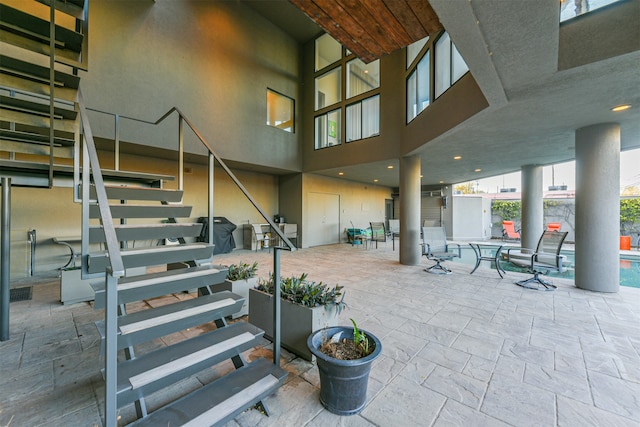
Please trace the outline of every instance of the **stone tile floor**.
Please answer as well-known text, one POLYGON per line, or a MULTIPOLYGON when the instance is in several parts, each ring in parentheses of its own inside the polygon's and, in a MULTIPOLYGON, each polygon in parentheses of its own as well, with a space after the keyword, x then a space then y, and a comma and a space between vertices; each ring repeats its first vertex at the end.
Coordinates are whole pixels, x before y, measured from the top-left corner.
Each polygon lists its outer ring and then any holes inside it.
MULTIPOLYGON (((501 280, 495 270, 481 269, 470 275, 471 265, 448 263, 455 273, 443 277, 423 272, 426 260, 417 266, 402 266, 391 246, 368 250, 345 244, 282 253, 282 274, 309 273, 309 279, 344 285, 349 308, 340 315, 346 325, 350 318, 382 340, 383 352, 371 370, 367 406, 361 414, 342 418, 325 411, 319 402, 319 381, 316 366, 282 350, 282 364, 290 373, 285 385, 266 401, 272 413, 268 418, 256 410, 245 411, 227 426, 503 426, 640 426, 640 289, 622 288, 617 294, 600 294, 577 289, 571 281, 555 279, 558 290, 551 292, 528 291, 512 284, 524 275, 510 272, 501 280)), ((35 278, 33 300, 11 303, 11 340, 0 343, 0 426, 101 426, 104 385, 100 374, 99 339, 93 322, 102 315, 87 303, 64 305, 59 304, 59 280, 53 275, 35 278)), ((173 393, 192 390, 233 368, 229 361, 176 384, 174 389, 148 397, 147 402, 150 411, 167 401, 173 393)), ((266 277, 272 270, 273 253, 238 250, 214 257, 215 264, 259 261, 259 276, 266 277)), ((150 346, 159 346, 188 335, 199 334, 205 326, 154 341, 150 346)), ((246 354, 248 359, 272 355, 268 340, 246 354)), ((121 409, 122 424, 134 419, 132 406, 121 409)), ((181 294, 146 302, 152 305, 191 295, 181 294)), ((32 283, 24 280, 11 286, 24 286, 32 283)))

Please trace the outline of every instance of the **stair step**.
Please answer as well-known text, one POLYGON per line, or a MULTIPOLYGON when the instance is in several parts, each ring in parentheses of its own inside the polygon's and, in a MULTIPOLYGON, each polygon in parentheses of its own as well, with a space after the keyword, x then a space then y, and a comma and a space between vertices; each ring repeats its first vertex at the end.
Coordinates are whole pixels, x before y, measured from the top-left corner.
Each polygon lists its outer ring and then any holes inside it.
MULTIPOLYGON (((84 19, 84 8, 85 0, 66 0, 62 1, 58 0, 53 0, 54 5, 56 9, 78 19, 84 19)), ((35 0, 41 3, 49 6, 52 0, 35 0)))
MULTIPOLYGON (((120 251, 123 259, 124 267, 128 268, 175 263, 189 261, 206 260, 212 257, 214 245, 200 242, 191 244, 172 246, 156 246, 139 249, 124 249, 120 251)), ((88 272, 91 274, 104 272, 110 264, 106 252, 89 254, 88 263, 88 272)))
MULTIPOLYGON (((0 137, 1 147, 0 151, 49 156, 50 150, 51 152, 49 145, 38 142, 19 141, 14 139, 7 139, 3 137, 0 137)), ((54 157, 63 158, 72 158, 74 154, 74 150, 73 147, 66 146, 62 147, 56 144, 53 149, 54 157)))
POLYGON ((235 371, 209 384, 131 424, 131 426, 148 426, 169 425, 173 427, 178 426, 204 426, 219 425, 232 419, 246 409, 254 405, 273 393, 283 384, 287 372, 265 359, 259 359, 254 362, 235 371))
MULTIPOLYGON (((178 203, 182 201, 183 191, 179 190, 172 190, 156 188, 124 186, 111 186, 107 185, 105 187, 108 199, 127 200, 135 200, 139 201, 143 200, 150 201, 162 201, 172 203, 178 203)), ((95 185, 92 185, 90 189, 90 196, 92 199, 96 199, 95 185)))
MULTIPOLYGON (((147 205, 125 204, 119 205, 111 204, 110 209, 113 218, 182 218, 189 217, 192 207, 180 205, 147 205)), ((100 218, 99 209, 98 205, 94 204, 89 207, 89 212, 90 218, 100 218)))
MULTIPOLYGON (((6 5, 0 4, 0 21, 2 24, 2 33, 16 35, 29 40, 33 40, 48 46, 50 25, 49 21, 40 18, 30 14, 6 5)), ((62 26, 55 25, 55 43, 57 48, 78 53, 82 51, 83 35, 62 26)))
MULTIPOLYGON (((114 225, 118 241, 151 240, 174 239, 181 237, 196 237, 200 235, 203 225, 202 223, 165 223, 161 224, 157 224, 135 225, 131 224, 119 225, 114 225)), ((102 226, 90 226, 89 233, 89 243, 100 243, 105 242, 105 236, 102 226)))
MULTIPOLYGON (((129 277, 120 280, 118 284, 118 304, 125 304, 133 302, 206 286, 223 282, 228 270, 219 270, 219 266, 205 265, 203 266, 173 270, 145 275, 129 277)), ((105 304, 105 289, 104 282, 92 283, 95 294, 95 300, 94 309, 103 309, 105 304)))
MULTIPOLYGON (((176 303, 145 310, 138 311, 118 318, 118 350, 145 342, 179 331, 229 316, 240 309, 244 301, 241 297, 230 292, 225 291, 213 294, 185 300, 176 303)), ((104 319, 95 323, 104 341, 104 319)))
MULTIPOLYGON (((0 55, 0 72, 4 74, 9 74, 44 84, 45 82, 48 87, 50 79, 50 69, 48 68, 5 55, 0 55)), ((57 70, 54 73, 54 80, 56 88, 67 87, 77 89, 79 85, 80 77, 57 70)))
POLYGON ((229 326, 206 333, 118 364, 118 408, 123 406, 202 370, 238 355, 242 352, 256 346, 260 337, 264 334, 262 330, 246 322, 238 322, 229 326))

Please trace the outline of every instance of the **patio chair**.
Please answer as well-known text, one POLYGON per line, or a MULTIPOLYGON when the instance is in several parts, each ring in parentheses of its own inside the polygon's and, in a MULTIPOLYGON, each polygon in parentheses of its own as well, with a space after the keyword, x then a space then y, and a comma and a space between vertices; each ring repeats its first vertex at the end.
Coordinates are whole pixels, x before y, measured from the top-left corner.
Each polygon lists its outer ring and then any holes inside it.
POLYGON ((540 277, 541 274, 547 275, 551 271, 556 271, 560 273, 564 271, 564 262, 566 257, 560 254, 561 249, 568 232, 550 231, 544 231, 540 238, 536 249, 534 253, 527 253, 523 252, 517 248, 509 248, 507 251, 507 260, 516 265, 527 268, 534 276, 514 283, 520 286, 529 289, 542 290, 553 290, 557 287, 550 281, 545 280, 540 277))
POLYGON ((446 233, 444 227, 422 227, 423 242, 422 247, 422 255, 426 256, 428 260, 435 261, 436 264, 425 269, 426 272, 437 274, 449 274, 453 272, 440 263, 457 257, 461 258, 461 249, 459 244, 448 244, 446 238, 446 233), (456 249, 451 246, 457 246, 457 251, 453 252, 456 249))
POLYGON ((503 221, 502 224, 503 228, 502 233, 502 240, 504 241, 509 239, 512 240, 520 240, 520 229, 516 230, 515 227, 514 221, 503 221))
POLYGON ((551 222, 547 224, 547 231, 560 231, 561 229, 561 223, 553 222, 551 222))
POLYGON ((376 250, 378 247, 378 242, 384 242, 386 247, 386 242, 390 239, 392 239, 392 235, 387 231, 383 222, 370 222, 371 234, 371 245, 374 241, 376 245, 376 250))

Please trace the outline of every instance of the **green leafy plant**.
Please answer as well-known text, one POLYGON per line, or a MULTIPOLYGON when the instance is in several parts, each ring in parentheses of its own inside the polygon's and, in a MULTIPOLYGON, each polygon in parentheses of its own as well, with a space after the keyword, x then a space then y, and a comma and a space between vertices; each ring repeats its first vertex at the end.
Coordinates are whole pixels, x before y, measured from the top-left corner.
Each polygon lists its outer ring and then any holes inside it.
POLYGON ((350 318, 351 321, 354 327, 353 339, 355 346, 360 348, 363 352, 365 356, 371 353, 369 347, 369 341, 365 334, 362 330, 358 329, 357 325, 354 319, 350 318))
MULTIPOLYGON (((280 284, 281 298, 300 305, 310 307, 336 305, 339 314, 346 305, 344 298, 343 286, 337 285, 330 287, 322 282, 317 283, 307 279, 308 273, 303 273, 299 278, 294 275, 290 277, 281 277, 280 284)), ((256 289, 273 295, 275 293, 273 273, 268 280, 259 279, 256 289)))
POLYGON ((239 264, 232 264, 228 267, 228 271, 226 279, 231 281, 246 280, 255 276, 259 263, 255 262, 251 265, 244 263, 241 260, 239 264))
POLYGON ((640 230, 640 198, 625 198, 620 200, 620 226, 622 234, 629 234, 640 230))

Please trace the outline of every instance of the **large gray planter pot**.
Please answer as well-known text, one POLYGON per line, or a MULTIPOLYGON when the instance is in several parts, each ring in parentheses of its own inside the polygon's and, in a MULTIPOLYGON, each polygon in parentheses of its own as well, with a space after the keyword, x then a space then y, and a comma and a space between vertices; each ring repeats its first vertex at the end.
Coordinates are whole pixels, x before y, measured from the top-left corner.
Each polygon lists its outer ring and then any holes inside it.
POLYGON ((249 290, 257 286, 258 281, 258 277, 253 277, 248 279, 235 281, 226 280, 222 283, 213 285, 211 287, 214 292, 229 291, 242 297, 245 299, 241 310, 231 315, 233 319, 249 314, 249 290))
POLYGON ((339 333, 341 338, 347 338, 352 339, 354 328, 338 326, 319 330, 313 333, 308 337, 307 344, 311 352, 315 355, 320 378, 320 400, 324 407, 331 412, 338 415, 352 415, 360 413, 364 408, 366 401, 368 380, 372 362, 381 354, 382 348, 381 342, 373 335, 363 330, 369 341, 369 347, 373 349, 371 353, 363 358, 351 360, 342 360, 331 357, 321 352, 320 347, 325 339, 329 339, 339 333))
MULTIPOLYGON (((313 355, 307 346, 307 337, 313 332, 326 327, 337 325, 338 319, 336 305, 315 307, 311 308, 292 303, 283 299, 281 303, 281 346, 291 352, 306 360, 313 361, 313 355)), ((274 296, 252 288, 249 292, 249 322, 265 331, 265 338, 273 340, 273 300, 274 296)))

